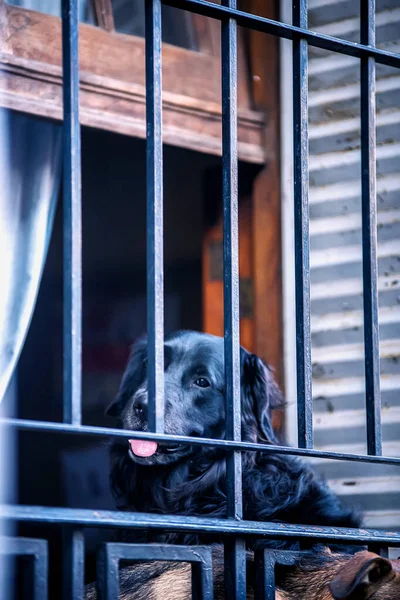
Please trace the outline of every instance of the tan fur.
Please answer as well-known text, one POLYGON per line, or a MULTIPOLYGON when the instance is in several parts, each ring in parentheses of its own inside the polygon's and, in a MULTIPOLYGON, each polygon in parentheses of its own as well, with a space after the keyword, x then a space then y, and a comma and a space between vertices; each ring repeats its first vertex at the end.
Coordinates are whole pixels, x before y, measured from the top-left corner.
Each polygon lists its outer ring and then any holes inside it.
POLYGON ((159 577, 155 579, 153 584, 151 600, 169 600, 173 598, 176 600, 186 600, 191 597, 191 567, 187 564, 182 564, 179 568, 179 578, 177 571, 171 573, 168 571, 159 577))
MULTIPOLYGON (((374 554, 364 551, 353 555, 336 555, 325 552, 331 559, 319 569, 307 570, 303 564, 289 572, 283 583, 283 589, 276 590, 276 600, 351 600, 357 598, 357 600, 400 600, 400 560, 386 561, 374 554), (364 575, 360 582, 361 588, 356 589, 347 596, 332 596, 329 587, 332 581, 336 581, 336 589, 346 589, 361 570, 369 566, 372 568, 382 563, 384 565, 391 564, 393 570, 370 582, 364 575)), ((125 589, 120 595, 120 600, 191 600, 191 566, 185 563, 177 564, 158 575, 152 570, 155 563, 145 563, 124 568, 120 572, 121 589, 128 580, 147 570, 140 586, 133 593, 125 589)), ((214 590, 215 600, 225 600, 224 587, 224 571, 222 558, 216 554, 214 562, 214 590)), ((94 584, 85 587, 85 600, 98 600, 94 584)), ((254 590, 249 586, 246 600, 254 600, 254 590)))
POLYGON ((284 600, 366 600, 370 598, 374 600, 400 600, 400 560, 389 561, 381 558, 375 554, 366 551, 362 551, 354 555, 337 555, 331 554, 332 561, 316 571, 306 571, 298 567, 285 579, 284 586, 286 594, 284 600), (369 582, 367 577, 363 577, 361 581, 361 587, 353 589, 347 596, 339 595, 332 595, 329 585, 336 581, 336 589, 348 587, 350 583, 363 568, 369 566, 374 567, 376 562, 391 565, 392 571, 386 575, 382 574, 376 581, 369 582))

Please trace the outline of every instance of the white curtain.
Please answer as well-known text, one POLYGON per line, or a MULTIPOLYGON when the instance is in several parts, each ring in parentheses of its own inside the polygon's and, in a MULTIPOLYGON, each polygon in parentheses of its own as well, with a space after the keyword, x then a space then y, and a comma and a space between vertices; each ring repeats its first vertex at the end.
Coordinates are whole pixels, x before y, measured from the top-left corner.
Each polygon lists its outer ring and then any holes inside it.
MULTIPOLYGON (((34 308, 48 248, 60 184, 62 160, 61 149, 62 132, 61 125, 20 113, 0 109, 0 337, 0 403, 3 398, 17 363, 27 333, 34 308)), ((11 0, 10 3, 56 16, 61 16, 61 0, 11 0)), ((80 0, 79 9, 81 21, 85 13, 86 0, 80 0)))
POLYGON ((50 237, 59 189, 61 170, 61 125, 19 113, 2 110, 0 116, 0 261, 0 400, 4 395, 19 357, 32 315, 35 304, 50 237))

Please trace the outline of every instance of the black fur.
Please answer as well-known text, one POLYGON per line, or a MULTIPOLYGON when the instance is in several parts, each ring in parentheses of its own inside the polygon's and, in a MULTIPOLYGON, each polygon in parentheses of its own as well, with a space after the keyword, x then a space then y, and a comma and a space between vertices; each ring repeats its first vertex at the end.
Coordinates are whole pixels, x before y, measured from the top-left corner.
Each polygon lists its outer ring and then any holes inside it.
MULTIPOLYGON (((112 452, 112 486, 121 509, 138 511, 215 517, 224 518, 226 514, 225 473, 225 453, 219 449, 195 446, 182 447, 173 452, 159 446, 157 454, 149 459, 135 458, 127 443, 115 443, 112 452)), ((295 457, 258 452, 242 453, 244 518, 250 520, 280 521, 285 523, 352 527, 359 527, 361 523, 360 515, 344 505, 307 463, 295 457)), ((192 332, 177 332, 165 339, 165 433, 217 438, 225 437, 225 414, 223 340, 213 336, 192 332), (193 382, 206 377, 211 386, 202 389, 193 382)), ((283 399, 270 370, 261 359, 241 348, 241 363, 242 437, 244 441, 272 444, 277 442, 271 423, 271 410, 283 405, 283 399)), ((146 372, 147 346, 145 340, 141 340, 134 347, 116 399, 108 413, 118 417, 123 428, 146 431, 147 376, 146 372), (142 413, 138 415, 135 409, 139 402, 142 413)), ((178 537, 171 534, 166 540, 197 544, 200 540, 195 536, 178 537)), ((298 548, 297 542, 273 542, 273 547, 298 548)))

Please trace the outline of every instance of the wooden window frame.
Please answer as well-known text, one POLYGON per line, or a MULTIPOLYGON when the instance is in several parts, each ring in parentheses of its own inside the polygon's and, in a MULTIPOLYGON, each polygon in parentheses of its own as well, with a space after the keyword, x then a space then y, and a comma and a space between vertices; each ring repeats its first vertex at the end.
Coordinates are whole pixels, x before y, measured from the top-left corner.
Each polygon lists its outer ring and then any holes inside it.
MULTIPOLYGON (((145 72, 144 39, 134 36, 116 33, 110 8, 110 0, 94 0, 95 12, 99 26, 80 24, 80 116, 82 125, 103 129, 145 139, 145 72)), ((219 41, 220 23, 194 14, 193 20, 200 51, 193 51, 163 43, 163 135, 165 143, 221 156, 221 100, 219 41)), ((0 0, 0 106, 56 120, 62 120, 62 81, 61 18, 7 4, 0 0)), ((252 110, 251 89, 247 73, 243 40, 239 39, 238 135, 239 159, 262 165, 265 161, 264 132, 264 112, 252 110)))

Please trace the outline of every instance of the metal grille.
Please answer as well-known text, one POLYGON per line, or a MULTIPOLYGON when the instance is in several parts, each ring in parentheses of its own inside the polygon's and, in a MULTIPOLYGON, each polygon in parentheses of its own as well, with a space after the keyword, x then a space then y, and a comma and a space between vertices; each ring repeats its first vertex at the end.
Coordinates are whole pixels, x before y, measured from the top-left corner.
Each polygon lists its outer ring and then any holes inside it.
MULTIPOLYGON (((275 539, 287 538, 344 541, 373 545, 384 553, 387 546, 400 546, 400 533, 243 521, 242 499, 241 450, 374 463, 400 465, 400 458, 382 456, 381 430, 377 285, 375 87, 375 63, 400 68, 400 56, 375 47, 375 0, 360 0, 361 22, 361 43, 346 41, 307 30, 307 0, 293 0, 293 26, 237 10, 235 0, 225 0, 219 5, 201 0, 164 0, 166 4, 219 20, 222 28, 222 81, 225 359, 227 439, 217 440, 164 435, 163 294, 163 212, 161 20, 161 0, 146 0, 147 176, 147 303, 149 350, 149 432, 132 432, 81 425, 81 171, 80 146, 78 50, 78 0, 63 0, 64 144, 64 423, 9 419, 3 423, 20 430, 43 431, 104 437, 147 439, 225 448, 228 453, 228 519, 157 515, 49 507, 8 505, 1 507, 0 516, 6 520, 51 523, 67 526, 65 538, 65 597, 82 598, 84 575, 84 540, 81 527, 88 526, 229 534, 226 544, 228 598, 243 600, 246 596, 245 539, 247 535, 260 535, 275 539), (237 185, 237 25, 293 41, 293 106, 295 227, 296 327, 299 449, 241 442, 240 367, 239 352, 238 200, 237 185), (368 456, 313 450, 311 377, 308 176, 308 45, 354 57, 360 60, 361 85, 362 209, 365 363, 368 456)), ((101 566, 104 597, 114 598, 117 590, 115 570, 121 558, 161 559, 162 546, 134 547, 113 544, 103 548, 101 566)), ((206 567, 210 558, 206 548, 196 557, 189 549, 170 548, 170 560, 193 562, 201 598, 212 598, 206 567)), ((10 551, 14 554, 33 554, 36 564, 34 571, 36 597, 46 598, 46 587, 41 580, 47 568, 47 544, 30 544, 21 539, 10 551)), ((258 557, 260 597, 274 598, 273 563, 290 559, 267 553, 258 557)))

